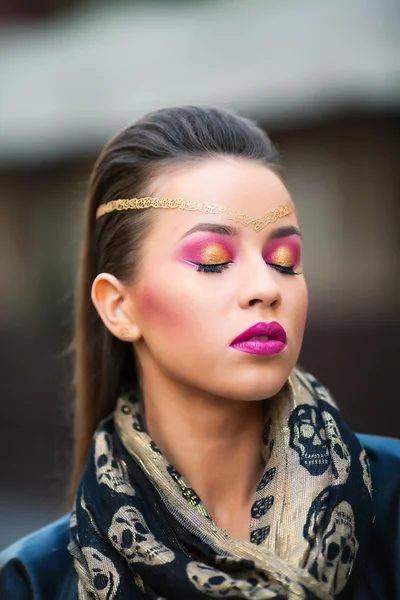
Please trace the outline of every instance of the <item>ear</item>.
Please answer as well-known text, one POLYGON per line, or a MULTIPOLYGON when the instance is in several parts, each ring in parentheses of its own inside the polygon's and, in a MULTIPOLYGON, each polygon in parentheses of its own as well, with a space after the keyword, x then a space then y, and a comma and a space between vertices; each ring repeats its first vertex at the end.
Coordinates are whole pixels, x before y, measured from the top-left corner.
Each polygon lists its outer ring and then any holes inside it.
POLYGON ((108 273, 101 273, 95 279, 92 286, 91 295, 93 303, 104 324, 113 335, 124 341, 134 342, 139 340, 142 335, 134 317, 134 313, 128 292, 128 288, 114 276, 108 273))

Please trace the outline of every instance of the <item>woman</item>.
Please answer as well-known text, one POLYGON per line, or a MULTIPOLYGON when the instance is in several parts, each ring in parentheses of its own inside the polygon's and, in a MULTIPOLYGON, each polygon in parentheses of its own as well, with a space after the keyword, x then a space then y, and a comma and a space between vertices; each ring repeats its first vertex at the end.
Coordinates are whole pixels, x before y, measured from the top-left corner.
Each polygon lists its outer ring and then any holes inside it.
POLYGON ((4 552, 0 583, 1 599, 161 599, 242 598, 257 599, 400 598, 399 551, 400 441, 354 435, 346 425, 328 391, 310 375, 296 368, 306 319, 307 293, 301 258, 301 235, 295 208, 278 171, 277 156, 267 136, 251 122, 221 110, 189 107, 160 110, 145 117, 113 139, 101 153, 92 175, 77 293, 76 320, 76 453, 73 483, 74 509, 71 514, 4 552))

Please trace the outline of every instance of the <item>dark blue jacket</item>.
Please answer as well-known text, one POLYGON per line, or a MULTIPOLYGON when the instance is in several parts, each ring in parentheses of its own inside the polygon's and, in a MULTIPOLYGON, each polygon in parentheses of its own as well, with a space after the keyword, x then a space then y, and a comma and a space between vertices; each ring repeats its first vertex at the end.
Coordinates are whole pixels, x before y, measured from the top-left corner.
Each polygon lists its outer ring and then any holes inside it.
MULTIPOLYGON (((373 526, 370 546, 362 569, 354 573, 345 590, 338 598, 342 600, 400 600, 400 440, 366 435, 358 435, 367 452, 371 463, 376 519, 373 526)), ((0 600, 77 600, 77 580, 73 565, 72 558, 67 549, 69 538, 69 514, 58 521, 16 543, 0 554, 0 600)))

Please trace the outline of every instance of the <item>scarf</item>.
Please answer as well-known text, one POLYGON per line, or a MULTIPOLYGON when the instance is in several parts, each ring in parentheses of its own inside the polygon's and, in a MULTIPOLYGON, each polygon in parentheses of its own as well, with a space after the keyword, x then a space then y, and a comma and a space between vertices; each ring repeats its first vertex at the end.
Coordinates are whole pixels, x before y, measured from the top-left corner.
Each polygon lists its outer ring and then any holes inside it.
POLYGON ((197 494, 167 460, 145 430, 141 399, 131 394, 118 399, 114 414, 101 423, 94 437, 71 516, 71 541, 69 546, 78 576, 78 600, 124 600, 128 599, 181 600, 216 598, 265 600, 270 599, 333 599, 345 588, 355 565, 360 565, 373 518, 371 476, 366 452, 342 418, 336 405, 325 388, 309 374, 294 370, 281 391, 273 398, 266 401, 266 419, 261 442, 265 469, 256 491, 250 517, 250 541, 234 538, 216 524, 197 494))

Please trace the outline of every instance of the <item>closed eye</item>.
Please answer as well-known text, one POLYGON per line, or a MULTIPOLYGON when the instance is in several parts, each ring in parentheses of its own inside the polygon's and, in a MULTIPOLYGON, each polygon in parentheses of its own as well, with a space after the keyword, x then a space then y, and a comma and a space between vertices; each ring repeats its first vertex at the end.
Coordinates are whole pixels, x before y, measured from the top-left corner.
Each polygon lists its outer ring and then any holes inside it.
MULTIPOLYGON (((194 263, 197 267, 197 271, 201 272, 210 273, 220 273, 229 266, 233 262, 229 261, 228 262, 217 264, 208 264, 194 263)), ((284 266, 271 263, 265 263, 270 267, 283 274, 290 275, 298 275, 302 273, 294 271, 295 266, 284 266)))
POLYGON ((198 267, 197 271, 209 273, 221 273, 224 269, 228 268, 229 264, 231 264, 231 262, 224 262, 226 263, 214 264, 206 264, 194 263, 198 267))
POLYGON ((266 263, 267 265, 281 273, 289 275, 297 275, 302 274, 299 272, 295 272, 294 270, 295 266, 284 266, 271 263, 266 263))

